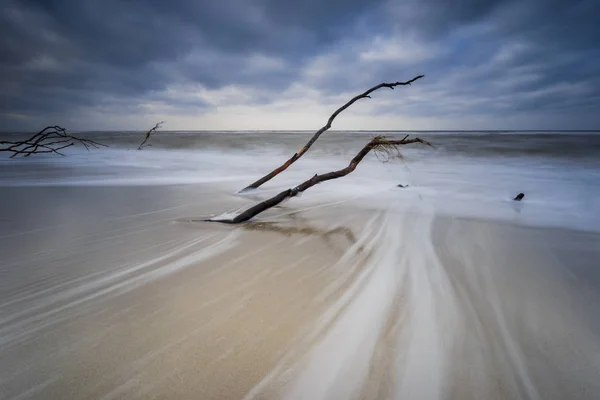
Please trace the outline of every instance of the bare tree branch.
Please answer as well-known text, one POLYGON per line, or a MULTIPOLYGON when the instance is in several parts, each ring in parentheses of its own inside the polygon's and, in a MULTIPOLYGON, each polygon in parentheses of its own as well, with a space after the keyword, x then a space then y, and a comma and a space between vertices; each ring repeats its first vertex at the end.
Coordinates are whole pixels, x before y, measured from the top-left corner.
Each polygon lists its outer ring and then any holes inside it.
POLYGON ((311 178, 297 186, 286 190, 264 201, 253 206, 231 219, 223 219, 211 218, 206 221, 221 222, 235 224, 247 221, 260 213, 277 205, 286 199, 296 196, 317 184, 326 181, 343 177, 349 174, 355 170, 357 166, 369 152, 373 151, 379 154, 384 154, 388 156, 398 151, 398 146, 416 143, 425 144, 431 146, 431 143, 417 137, 409 139, 408 136, 400 140, 390 140, 382 136, 377 136, 361 149, 357 155, 352 159, 347 167, 343 169, 319 175, 317 174, 311 178))
POLYGON ((108 146, 89 139, 82 139, 66 133, 65 129, 59 126, 48 126, 28 139, 23 141, 4 141, 0 142, 0 146, 8 146, 4 148, 0 148, 1 152, 12 152, 11 158, 18 156, 28 157, 33 154, 48 153, 55 153, 64 156, 59 150, 78 144, 82 144, 88 151, 90 147, 96 148, 108 146))
POLYGON ((143 141, 139 146, 137 150, 141 150, 143 147, 150 146, 149 144, 146 144, 147 142, 150 138, 151 134, 155 132, 158 129, 164 124, 164 121, 160 121, 152 128, 148 131, 146 133, 145 137, 143 141))
POLYGON ((267 182, 280 173, 284 171, 292 164, 300 158, 303 154, 307 152, 317 139, 325 132, 330 129, 335 118, 354 103, 360 99, 365 98, 371 98, 370 94, 381 88, 388 88, 393 89, 397 86, 402 86, 409 85, 419 79, 423 78, 425 75, 420 75, 404 82, 382 83, 356 96, 334 112, 329 118, 325 126, 318 130, 306 144, 296 153, 282 165, 245 188, 241 191, 258 188, 263 184, 267 182))

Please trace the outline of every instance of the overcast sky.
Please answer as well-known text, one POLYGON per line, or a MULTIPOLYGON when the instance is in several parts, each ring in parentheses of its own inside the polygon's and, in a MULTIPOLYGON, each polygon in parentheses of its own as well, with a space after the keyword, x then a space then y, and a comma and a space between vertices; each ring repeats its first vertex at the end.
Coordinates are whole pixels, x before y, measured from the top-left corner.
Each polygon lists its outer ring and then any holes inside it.
POLYGON ((329 114, 356 94, 378 83, 409 79, 423 73, 426 77, 407 87, 377 91, 370 99, 362 100, 338 118, 332 129, 600 129, 600 0, 571 1, 567 0, 303 0, 3 0, 0 18, 0 130, 34 130, 52 123, 72 129, 144 129, 163 119, 167 129, 315 129, 323 125, 329 114))

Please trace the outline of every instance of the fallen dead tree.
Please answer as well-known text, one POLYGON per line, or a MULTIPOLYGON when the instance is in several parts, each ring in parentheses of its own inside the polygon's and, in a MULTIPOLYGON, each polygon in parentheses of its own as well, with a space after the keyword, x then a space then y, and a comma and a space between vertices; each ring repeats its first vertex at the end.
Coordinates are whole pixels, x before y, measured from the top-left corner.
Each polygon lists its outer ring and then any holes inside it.
POLYGON ((48 153, 55 153, 62 156, 66 155, 60 150, 79 144, 83 145, 88 151, 90 147, 96 148, 108 146, 89 139, 83 139, 66 133, 66 129, 59 126, 48 126, 28 139, 20 141, 0 141, 0 146, 7 146, 0 149, 1 152, 12 152, 11 158, 18 156, 28 157, 33 154, 48 153))
POLYGON ((267 182, 285 170, 306 153, 318 138, 325 132, 330 129, 335 118, 342 112, 360 99, 367 98, 371 98, 370 94, 381 88, 389 88, 393 90, 396 86, 404 86, 409 85, 419 79, 423 78, 425 75, 420 75, 404 82, 382 83, 356 96, 334 112, 329 118, 325 126, 318 130, 302 148, 283 164, 268 174, 246 187, 242 191, 258 188, 263 184, 267 182))
POLYGON ((416 143, 426 144, 432 146, 429 142, 419 138, 408 138, 408 135, 400 140, 391 140, 382 136, 378 136, 369 141, 350 162, 346 168, 339 170, 322 174, 317 174, 299 185, 293 188, 288 189, 276 195, 253 206, 232 218, 226 218, 222 219, 217 217, 205 220, 208 221, 235 224, 247 221, 257 215, 277 205, 287 199, 296 196, 319 183, 343 177, 349 174, 355 170, 357 166, 369 152, 374 151, 378 156, 378 158, 382 156, 386 159, 399 154, 398 146, 416 143))

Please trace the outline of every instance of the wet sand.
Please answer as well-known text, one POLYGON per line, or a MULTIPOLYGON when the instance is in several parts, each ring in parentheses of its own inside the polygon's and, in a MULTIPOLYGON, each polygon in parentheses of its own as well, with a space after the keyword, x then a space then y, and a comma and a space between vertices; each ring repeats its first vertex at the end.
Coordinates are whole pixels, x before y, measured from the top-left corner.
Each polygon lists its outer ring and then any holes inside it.
POLYGON ((598 317, 600 274, 600 234, 552 228, 540 228, 438 215, 423 202, 401 203, 387 196, 368 203, 350 201, 322 207, 303 207, 302 202, 289 203, 242 227, 200 222, 201 217, 248 204, 252 199, 225 194, 209 187, 173 186, 165 187, 14 187, 2 197, 0 243, 0 391, 2 399, 239 399, 263 398, 318 399, 568 399, 600 399, 600 326, 598 317))

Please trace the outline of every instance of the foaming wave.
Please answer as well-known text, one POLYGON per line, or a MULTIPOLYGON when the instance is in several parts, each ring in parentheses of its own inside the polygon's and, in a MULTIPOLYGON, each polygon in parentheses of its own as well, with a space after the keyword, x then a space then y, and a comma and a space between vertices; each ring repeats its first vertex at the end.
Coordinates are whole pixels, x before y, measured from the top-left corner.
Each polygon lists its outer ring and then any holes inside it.
MULTIPOLYGON (((308 196, 292 200, 297 207, 306 208, 360 197, 364 207, 381 209, 380 198, 394 197, 400 202, 409 202, 416 198, 426 202, 439 212, 454 215, 497 219, 532 225, 556 226, 588 230, 600 230, 600 195, 597 183, 600 179, 600 166, 588 159, 548 156, 528 156, 526 151, 519 153, 520 146, 543 146, 549 152, 567 142, 581 150, 586 142, 577 137, 557 136, 552 139, 540 134, 533 139, 525 135, 438 135, 429 138, 438 145, 437 149, 425 149, 417 146, 402 148, 403 159, 381 164, 373 155, 367 156, 350 176, 312 187, 308 196), (500 155, 480 157, 486 146, 508 147, 510 152, 500 155), (525 199, 518 205, 510 200, 519 192, 525 193, 525 199), (398 183, 409 187, 397 188, 398 183)), ((67 186, 204 185, 212 190, 233 194, 284 161, 305 138, 303 134, 250 133, 189 135, 196 147, 186 148, 180 145, 171 148, 153 147, 141 151, 113 148, 87 152, 74 148, 65 158, 47 154, 25 159, 1 160, 0 186, 67 186)), ((287 170, 249 195, 260 201, 282 190, 295 186, 316 174, 342 169, 370 136, 363 134, 334 134, 322 138, 314 149, 287 170)), ((600 136, 588 135, 596 141, 600 136)), ((231 207, 239 209, 239 202, 231 207)))

